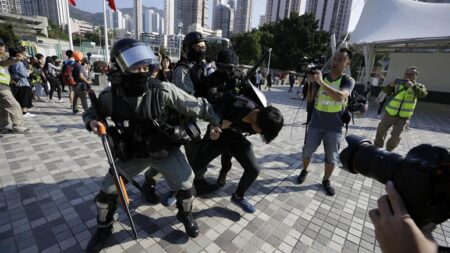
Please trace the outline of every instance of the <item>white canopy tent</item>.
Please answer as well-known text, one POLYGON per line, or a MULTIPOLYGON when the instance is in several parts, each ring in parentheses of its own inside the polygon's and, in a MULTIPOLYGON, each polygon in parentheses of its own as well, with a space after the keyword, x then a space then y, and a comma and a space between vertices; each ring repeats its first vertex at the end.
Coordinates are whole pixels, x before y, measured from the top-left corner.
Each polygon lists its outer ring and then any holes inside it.
POLYGON ((364 77, 364 84, 367 85, 373 65, 375 56, 375 51, 388 51, 392 52, 407 51, 416 51, 421 49, 450 50, 450 4, 421 2, 410 0, 367 0, 355 29, 350 35, 349 44, 360 49, 364 53, 366 70, 364 77))

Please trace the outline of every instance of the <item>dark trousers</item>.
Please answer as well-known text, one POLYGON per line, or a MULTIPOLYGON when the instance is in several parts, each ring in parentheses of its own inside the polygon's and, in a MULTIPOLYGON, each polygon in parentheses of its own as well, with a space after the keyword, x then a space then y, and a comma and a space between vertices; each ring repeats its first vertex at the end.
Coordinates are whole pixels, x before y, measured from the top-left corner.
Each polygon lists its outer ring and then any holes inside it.
POLYGON ((307 122, 308 124, 311 120, 312 114, 312 112, 314 108, 314 102, 307 102, 307 108, 306 106, 307 116, 307 122))
POLYGON ((58 99, 61 99, 61 83, 59 79, 59 78, 54 77, 56 78, 49 79, 50 87, 50 91, 49 98, 52 99, 54 91, 56 90, 57 92, 58 99))
MULTIPOLYGON (((245 193, 254 182, 259 174, 260 168, 256 161, 251 142, 249 141, 241 134, 229 129, 225 129, 218 140, 204 140, 204 141, 198 151, 198 155, 196 156, 192 165, 195 175, 195 179, 199 179, 203 178, 207 170, 208 164, 219 155, 224 155, 228 154, 234 157, 240 163, 244 170, 244 172, 240 180, 236 191, 236 195, 243 197, 245 193)), ((225 157, 226 160, 230 161, 229 158, 225 157)))

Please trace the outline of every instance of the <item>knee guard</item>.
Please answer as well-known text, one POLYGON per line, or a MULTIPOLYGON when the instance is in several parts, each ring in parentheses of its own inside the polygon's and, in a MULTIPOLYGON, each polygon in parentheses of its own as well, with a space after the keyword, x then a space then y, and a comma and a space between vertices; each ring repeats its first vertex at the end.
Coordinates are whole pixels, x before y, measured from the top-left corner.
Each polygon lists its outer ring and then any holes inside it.
POLYGON ((117 209, 117 195, 115 194, 109 194, 105 193, 101 190, 98 195, 97 193, 96 200, 97 210, 98 212, 97 216, 98 228, 102 228, 111 226, 114 220, 114 215, 117 209))
POLYGON ((178 190, 177 193, 177 207, 179 211, 179 212, 183 212, 188 213, 186 212, 191 212, 192 208, 192 204, 194 199, 193 194, 193 188, 186 190, 178 190))

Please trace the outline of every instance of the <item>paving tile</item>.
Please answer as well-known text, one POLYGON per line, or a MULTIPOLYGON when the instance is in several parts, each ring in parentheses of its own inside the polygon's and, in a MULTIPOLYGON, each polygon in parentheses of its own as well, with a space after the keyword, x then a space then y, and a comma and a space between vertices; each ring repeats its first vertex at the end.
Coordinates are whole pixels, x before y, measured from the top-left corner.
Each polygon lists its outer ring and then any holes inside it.
MULTIPOLYGON (((303 104, 296 117, 299 101, 291 98, 286 86, 274 86, 271 92, 264 91, 270 101, 283 112, 286 124, 276 139, 269 145, 262 144, 258 136, 247 137, 253 144, 256 158, 262 169, 257 181, 250 188, 246 195, 257 208, 257 213, 247 215, 230 203, 229 198, 235 190, 243 171, 239 163, 233 158, 233 168, 228 174, 226 187, 205 198, 196 198, 194 209, 201 231, 199 237, 194 239, 187 238, 182 224, 175 219, 177 207, 151 206, 141 201, 139 191, 128 186, 135 219, 141 240, 135 241, 131 239, 128 221, 122 209, 118 207, 119 219, 114 226, 113 245, 104 252, 282 252, 382 252, 375 243, 374 228, 366 212, 377 205, 376 201, 384 192, 384 186, 376 181, 360 175, 354 175, 337 168, 331 177, 337 193, 334 197, 326 196, 319 184, 323 174, 323 146, 319 147, 312 159, 309 176, 303 186, 292 183, 298 175, 301 164, 301 144, 305 128, 296 124, 306 116, 303 104)), ((93 202, 108 167, 100 140, 83 129, 80 115, 72 116, 67 104, 36 103, 33 109, 39 116, 26 119, 26 123, 33 131, 31 135, 0 136, 0 247, 2 252, 80 252, 84 250, 96 227, 96 209, 93 202), (16 154, 27 153, 25 157, 16 154)), ((450 141, 450 106, 419 102, 414 116, 411 120, 412 130, 403 133, 401 144, 395 151, 404 155, 413 147, 421 143, 447 146, 450 141)), ((349 125, 349 133, 361 135, 373 140, 378 122, 375 105, 361 118, 357 118, 357 125, 349 125)), ((445 222, 434 232, 436 240, 445 247, 450 241, 450 222, 445 222)), ((216 159, 212 163, 207 175, 216 178, 219 172, 220 160, 216 159)), ((163 180, 157 184, 157 191, 163 194, 170 190, 167 183, 163 180)), ((207 125, 199 120, 200 127, 203 131, 207 125)), ((141 184, 145 177, 141 174, 137 178, 141 184)))

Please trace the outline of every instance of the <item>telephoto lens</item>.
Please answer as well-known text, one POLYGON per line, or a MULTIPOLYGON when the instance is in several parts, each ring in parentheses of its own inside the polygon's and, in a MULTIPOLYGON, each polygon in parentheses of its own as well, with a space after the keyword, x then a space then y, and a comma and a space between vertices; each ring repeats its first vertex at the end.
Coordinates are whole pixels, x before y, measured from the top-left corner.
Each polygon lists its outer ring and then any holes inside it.
POLYGON ((413 148, 408 153, 406 157, 380 149, 372 145, 370 141, 361 137, 353 135, 346 136, 348 146, 340 154, 340 158, 344 169, 354 174, 359 173, 365 176, 375 179, 384 184, 389 180, 393 182, 395 187, 402 197, 406 207, 411 216, 418 226, 421 226, 431 222, 438 224, 450 218, 450 156, 449 152, 446 148, 423 144, 413 148))

